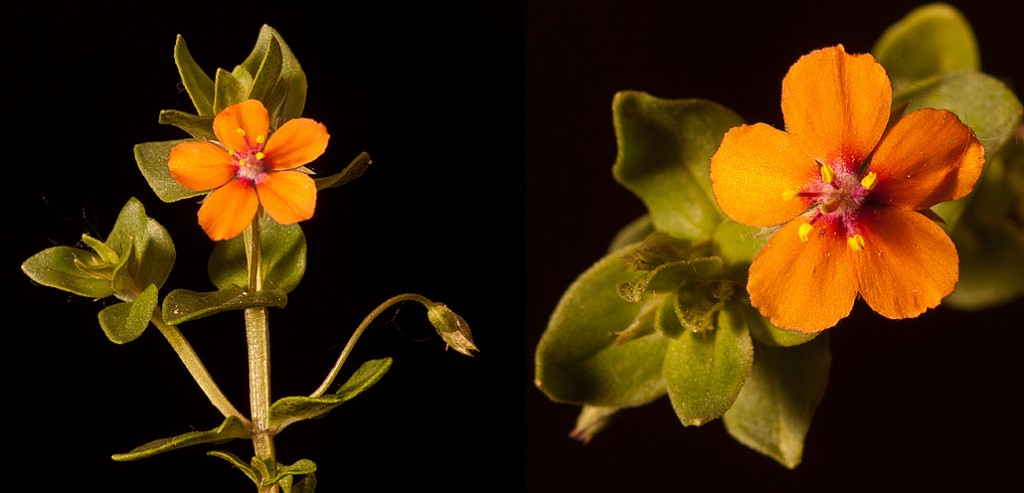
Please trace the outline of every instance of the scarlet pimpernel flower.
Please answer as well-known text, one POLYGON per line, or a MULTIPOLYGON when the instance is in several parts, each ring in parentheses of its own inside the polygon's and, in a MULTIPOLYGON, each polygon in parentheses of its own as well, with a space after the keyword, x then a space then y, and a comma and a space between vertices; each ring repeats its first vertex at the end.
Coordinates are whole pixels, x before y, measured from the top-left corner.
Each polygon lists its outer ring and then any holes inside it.
POLYGON ((261 206, 278 224, 291 224, 311 218, 315 210, 316 190, 314 181, 305 173, 295 169, 313 161, 325 152, 329 137, 324 125, 307 118, 290 119, 269 136, 269 113, 259 100, 247 100, 228 107, 215 116, 212 129, 219 142, 183 142, 172 148, 168 162, 171 176, 184 187, 198 191, 212 190, 204 200, 198 212, 199 223, 208 236, 215 241, 233 238, 242 232, 253 219, 261 206))
POLYGON ((850 55, 839 45, 805 54, 792 66, 783 81, 782 104, 785 132, 762 123, 735 127, 726 134, 711 163, 712 189, 721 208, 733 220, 751 226, 780 226, 752 262, 747 286, 752 304, 776 326, 812 333, 832 327, 850 313, 858 294, 875 312, 892 319, 914 317, 939 304, 954 288, 959 275, 957 250, 947 234, 925 213, 935 204, 969 195, 984 165, 984 150, 970 129, 949 111, 928 108, 917 110, 890 124, 892 91, 885 69, 869 54, 850 55))

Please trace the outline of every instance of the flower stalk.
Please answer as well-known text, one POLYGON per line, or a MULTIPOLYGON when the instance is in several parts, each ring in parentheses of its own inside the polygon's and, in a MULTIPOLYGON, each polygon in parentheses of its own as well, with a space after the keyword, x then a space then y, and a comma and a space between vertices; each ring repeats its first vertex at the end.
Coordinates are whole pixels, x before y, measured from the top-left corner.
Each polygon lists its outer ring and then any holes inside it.
MULTIPOLYGON (((270 429, 270 354, 268 316, 266 307, 247 308, 244 313, 248 351, 251 418, 251 431, 255 454, 259 459, 270 463, 272 472, 276 467, 276 462, 272 431, 270 429)), ((247 261, 249 276, 249 291, 254 294, 262 289, 262 274, 261 270, 262 258, 258 213, 245 232, 244 238, 246 245, 247 261)), ((274 492, 278 489, 275 484, 267 490, 260 486, 260 491, 274 492)))

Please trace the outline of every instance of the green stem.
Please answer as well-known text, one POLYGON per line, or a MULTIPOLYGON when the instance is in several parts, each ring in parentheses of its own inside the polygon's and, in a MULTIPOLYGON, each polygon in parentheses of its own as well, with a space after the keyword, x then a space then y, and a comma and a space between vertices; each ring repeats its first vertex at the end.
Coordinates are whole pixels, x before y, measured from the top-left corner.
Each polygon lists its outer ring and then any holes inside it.
POLYGON ((416 301, 427 306, 432 301, 418 294, 408 293, 395 296, 389 299, 380 305, 364 318, 362 322, 357 328, 342 351, 337 361, 323 382, 309 397, 314 398, 322 396, 334 381, 340 371, 343 364, 353 349, 356 343, 364 331, 369 327, 370 323, 387 309, 395 304, 405 301, 416 301))
MULTIPOLYGON (((255 453, 258 458, 269 463, 271 474, 276 471, 276 462, 273 438, 273 434, 270 428, 270 388, 269 329, 267 307, 246 308, 244 316, 245 320, 248 350, 250 398, 252 425, 252 437, 255 453)), ((250 225, 245 235, 249 276, 249 293, 256 293, 262 289, 262 261, 260 241, 259 220, 257 216, 250 225)), ((259 487, 260 492, 277 492, 276 485, 270 488, 259 487)))
POLYGON ((242 415, 231 403, 218 387, 193 349, 176 326, 168 324, 163 321, 161 309, 157 307, 154 311, 151 321, 164 336, 199 386, 214 406, 226 417, 233 416, 240 419, 247 426, 251 425, 249 420, 242 415))

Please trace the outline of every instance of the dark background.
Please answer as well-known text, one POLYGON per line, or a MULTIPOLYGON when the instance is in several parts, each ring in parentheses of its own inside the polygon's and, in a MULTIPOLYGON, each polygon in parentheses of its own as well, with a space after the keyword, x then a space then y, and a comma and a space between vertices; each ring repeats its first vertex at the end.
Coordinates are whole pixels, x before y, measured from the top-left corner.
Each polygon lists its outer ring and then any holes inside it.
MULTIPOLYGON (((585 446, 568 438, 579 407, 552 403, 529 382, 525 382, 528 407, 527 477, 529 491, 1023 491, 1024 395, 1021 389, 1024 305, 1020 302, 974 314, 939 308, 912 320, 890 322, 858 302, 851 317, 831 330, 833 358, 829 387, 807 435, 803 463, 792 472, 731 439, 719 420, 698 428, 683 428, 666 399, 621 413, 618 420, 585 446)), ((532 381, 534 348, 561 294, 578 275, 603 255, 614 232, 645 211, 639 200, 613 180, 610 169, 617 153, 610 108, 613 96, 619 90, 641 90, 662 98, 705 98, 724 104, 751 121, 783 126, 779 102, 782 79, 791 64, 811 50, 843 42, 848 52, 868 52, 885 28, 924 2, 645 2, 599 1, 576 5, 531 0, 528 4, 527 42, 528 216, 529 353, 525 363, 532 381)), ((1020 22, 1024 15, 1018 2, 956 2, 976 31, 984 71, 1024 87, 1024 63, 1020 50, 1020 22)))
MULTIPOLYGON (((309 248, 307 274, 284 310, 270 310, 273 398, 307 394, 318 386, 357 324, 383 300, 413 291, 450 306, 470 323, 481 353, 471 359, 444 348, 418 304, 408 303, 383 315, 360 340, 338 383, 366 359, 394 356, 392 370, 375 386, 322 419, 290 426, 276 441, 279 459, 287 464, 305 457, 318 463, 319 491, 477 491, 484 486, 520 492, 524 481, 525 405, 522 395, 524 341, 525 123, 525 5, 503 2, 478 6, 434 3, 372 7, 283 1, 270 8, 254 3, 155 4, 145 12, 97 7, 28 8, 28 13, 8 15, 4 35, 6 168, 16 172, 4 185, 8 223, 4 236, 6 300, 4 388, 8 486, 19 491, 254 491, 251 482, 225 462, 203 455, 215 447, 249 459, 252 444, 244 441, 188 448, 131 463, 115 463, 109 457, 154 439, 216 427, 221 421, 157 330, 151 328, 131 344, 116 346, 105 339, 95 314, 110 301, 92 301, 32 284, 17 268, 29 255, 55 244, 75 244, 83 232, 105 238, 123 204, 133 195, 170 231, 179 255, 167 288, 212 289, 204 270, 212 245, 196 224, 196 199, 165 205, 153 194, 136 168, 131 148, 137 143, 185 137, 178 129, 156 123, 160 109, 194 110, 180 83, 173 58, 175 36, 182 33, 196 61, 211 75, 218 66, 229 70, 248 56, 264 22, 278 30, 301 62, 310 84, 304 115, 324 123, 332 136, 326 153, 311 166, 325 176, 339 171, 363 150, 371 155, 374 165, 356 182, 320 193, 315 218, 302 224, 309 248)), ((184 324, 182 330, 237 409, 248 410, 245 339, 241 311, 184 324)))

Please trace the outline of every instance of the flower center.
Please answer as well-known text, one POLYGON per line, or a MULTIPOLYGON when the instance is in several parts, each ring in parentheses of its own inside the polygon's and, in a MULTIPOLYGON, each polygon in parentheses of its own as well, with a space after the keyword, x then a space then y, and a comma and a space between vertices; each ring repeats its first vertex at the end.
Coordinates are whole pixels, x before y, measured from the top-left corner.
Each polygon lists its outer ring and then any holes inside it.
MULTIPOLYGON (((245 149, 237 151, 230 151, 236 165, 236 178, 246 180, 256 184, 262 181, 267 171, 266 165, 262 160, 266 157, 262 151, 265 141, 265 136, 260 135, 256 137, 254 146, 250 143, 249 139, 245 139, 246 145, 245 149)), ((245 137, 245 131, 239 127, 236 131, 240 136, 245 137)))
POLYGON ((857 222, 857 214, 870 192, 877 184, 877 175, 873 172, 868 172, 862 176, 841 168, 838 173, 826 164, 821 166, 820 179, 806 185, 800 191, 787 191, 782 194, 785 199, 793 199, 803 197, 810 200, 813 208, 807 216, 807 222, 799 228, 798 233, 802 241, 807 242, 814 225, 817 221, 824 221, 847 232, 848 246, 857 252, 864 248, 864 239, 859 233, 857 222))

